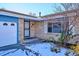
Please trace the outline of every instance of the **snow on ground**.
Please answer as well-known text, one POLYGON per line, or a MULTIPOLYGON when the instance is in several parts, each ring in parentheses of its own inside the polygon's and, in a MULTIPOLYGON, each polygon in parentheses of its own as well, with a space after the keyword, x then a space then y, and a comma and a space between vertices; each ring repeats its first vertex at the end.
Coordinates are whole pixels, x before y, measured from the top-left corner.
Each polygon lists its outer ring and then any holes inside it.
MULTIPOLYGON (((48 43, 41 43, 43 44, 39 44, 28 46, 28 47, 34 51, 38 52, 43 56, 64 56, 64 52, 65 53, 67 49, 63 48, 61 48, 61 52, 59 53, 51 52, 50 47, 51 49, 51 45, 48 43)), ((53 43, 52 47, 56 46, 54 45, 53 43)), ((26 47, 27 47, 27 46, 26 45, 26 47)))
POLYGON ((25 52, 20 49, 16 50, 18 49, 11 49, 13 50, 1 51, 0 54, 2 56, 26 56, 25 52))
POLYGON ((16 51, 7 55, 8 56, 26 56, 25 52, 20 49, 16 51))
MULTIPOLYGON (((56 46, 55 44, 45 43, 41 43, 37 44, 30 44, 25 46, 25 47, 30 49, 36 52, 37 52, 42 56, 66 56, 64 54, 67 50, 67 49, 62 47, 61 50, 62 51, 58 53, 54 52, 51 52, 50 48, 56 46)), ((18 49, 11 49, 13 50, 4 51, 0 51, 0 55, 1 55, 5 56, 3 55, 8 56, 27 56, 25 52, 26 51, 24 51, 20 49, 16 50, 18 49), (9 54, 9 52, 10 52, 10 53, 9 54)), ((36 56, 31 52, 27 51, 28 55, 31 56, 36 56)))

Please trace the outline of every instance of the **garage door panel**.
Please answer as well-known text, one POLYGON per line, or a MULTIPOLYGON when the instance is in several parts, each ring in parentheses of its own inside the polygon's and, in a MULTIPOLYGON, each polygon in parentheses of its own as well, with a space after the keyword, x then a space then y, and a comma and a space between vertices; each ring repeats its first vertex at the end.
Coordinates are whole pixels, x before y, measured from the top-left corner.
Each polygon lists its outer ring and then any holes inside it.
POLYGON ((8 31, 9 32, 3 31, 1 32, 0 30, 0 33, 3 33, 1 34, 0 35, 0 47, 3 46, 12 44, 17 43, 16 38, 17 38, 14 32, 8 31), (4 32, 5 32, 5 33, 4 34, 4 32))
POLYGON ((0 22, 0 47, 8 45, 17 43, 17 23, 15 22, 0 22), (15 25, 10 25, 13 24, 15 25), (7 25, 6 26, 6 24, 7 24, 7 25))

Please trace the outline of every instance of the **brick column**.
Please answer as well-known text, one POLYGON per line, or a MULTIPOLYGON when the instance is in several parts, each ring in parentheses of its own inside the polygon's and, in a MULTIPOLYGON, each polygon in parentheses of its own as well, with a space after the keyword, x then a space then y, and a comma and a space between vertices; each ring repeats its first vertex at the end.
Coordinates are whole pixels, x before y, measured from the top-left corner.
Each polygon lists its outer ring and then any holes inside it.
POLYGON ((24 43, 24 19, 23 18, 19 18, 19 39, 21 44, 24 43))

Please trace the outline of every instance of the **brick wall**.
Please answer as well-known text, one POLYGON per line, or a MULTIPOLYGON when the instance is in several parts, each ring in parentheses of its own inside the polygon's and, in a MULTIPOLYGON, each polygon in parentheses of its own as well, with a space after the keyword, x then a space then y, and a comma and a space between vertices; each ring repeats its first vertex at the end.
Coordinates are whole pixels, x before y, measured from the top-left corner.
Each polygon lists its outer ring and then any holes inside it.
POLYGON ((20 18, 19 19, 19 37, 20 43, 23 43, 24 41, 24 19, 20 18))

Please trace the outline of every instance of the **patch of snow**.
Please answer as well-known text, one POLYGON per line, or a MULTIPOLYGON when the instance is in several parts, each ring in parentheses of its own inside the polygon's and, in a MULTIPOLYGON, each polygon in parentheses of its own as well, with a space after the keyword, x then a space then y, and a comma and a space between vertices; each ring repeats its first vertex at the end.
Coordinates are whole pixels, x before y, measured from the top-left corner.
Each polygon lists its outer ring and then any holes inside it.
POLYGON ((6 51, 2 51, 1 50, 0 55, 5 56, 26 56, 25 52, 20 49, 19 50, 13 49, 11 50, 6 51))
POLYGON ((13 49, 5 51, 0 51, 0 55, 3 55, 9 52, 16 50, 17 49, 13 49))
MULTIPOLYGON (((48 43, 41 43, 43 44, 38 44, 29 46, 29 48, 33 50, 34 51, 38 52, 39 53, 43 56, 64 56, 64 52, 65 53, 67 49, 63 48, 61 48, 61 52, 59 53, 51 52, 50 47, 51 49, 51 45, 48 43)), ((53 43, 52 47, 56 46, 54 45, 53 43)), ((27 46, 26 45, 26 47, 27 47, 27 46)))
MULTIPOLYGON (((63 47, 60 48, 61 51, 57 53, 56 52, 52 52, 51 49, 52 46, 54 48, 56 45, 52 43, 40 43, 38 44, 34 44, 26 45, 25 48, 29 48, 29 49, 38 53, 42 56, 65 56, 65 54, 68 49, 67 49, 63 47)), ((16 51, 11 53, 10 53, 5 56, 27 56, 26 52, 27 52, 29 56, 37 56, 31 52, 28 51, 30 50, 24 50, 24 51, 20 49, 17 50, 15 49, 7 51, 2 51, 1 50, 0 55, 4 55, 2 54, 12 51, 16 51)), ((71 56, 72 56, 72 52, 71 54, 68 55, 71 56)))
POLYGON ((18 50, 13 53, 11 53, 5 56, 26 56, 25 52, 20 49, 18 50))

